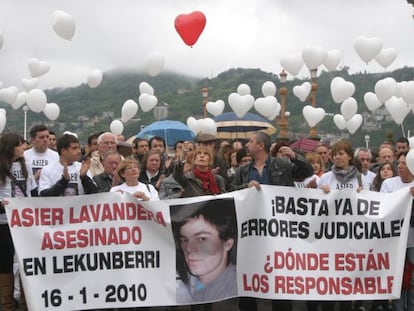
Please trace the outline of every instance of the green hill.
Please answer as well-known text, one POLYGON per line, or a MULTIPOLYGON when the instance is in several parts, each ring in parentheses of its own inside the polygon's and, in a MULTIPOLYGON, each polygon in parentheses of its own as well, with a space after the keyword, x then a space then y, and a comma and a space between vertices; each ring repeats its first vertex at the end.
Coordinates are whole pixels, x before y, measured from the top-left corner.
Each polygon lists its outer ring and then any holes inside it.
MULTIPOLYGON (((168 119, 179 120, 185 123, 189 116, 201 117, 203 111, 201 89, 208 86, 210 102, 222 99, 226 104, 225 112, 231 110, 227 103, 227 98, 230 93, 236 92, 238 85, 245 83, 251 87, 251 93, 255 98, 262 97, 261 88, 262 84, 267 81, 273 81, 279 88, 280 82, 277 75, 257 69, 242 69, 238 68, 226 71, 211 79, 202 79, 171 73, 160 74, 156 77, 150 77, 146 74, 135 72, 116 71, 104 73, 103 82, 99 87, 92 89, 85 84, 72 88, 58 88, 45 91, 49 102, 54 102, 59 105, 61 112, 57 121, 48 123, 51 129, 59 135, 65 130, 77 132, 84 143, 90 133, 109 130, 109 124, 113 118, 120 118, 122 105, 127 99, 134 99, 138 104, 139 88, 139 83, 146 82, 153 87, 159 103, 168 103, 168 119), (113 115, 104 114, 104 112, 113 112, 113 115)), ((414 68, 405 67, 391 72, 370 74, 366 73, 349 74, 346 67, 340 71, 328 72, 323 72, 318 76, 317 106, 332 114, 340 113, 340 105, 333 102, 330 91, 330 83, 333 78, 339 76, 354 83, 357 90, 353 96, 358 102, 358 113, 367 112, 367 108, 363 101, 364 94, 369 91, 374 92, 374 86, 377 81, 386 77, 392 77, 397 81, 405 81, 412 80, 414 76, 414 68)), ((288 129, 291 134, 300 133, 305 136, 309 129, 302 115, 302 108, 310 102, 301 103, 292 93, 292 88, 303 83, 306 79, 287 80, 286 85, 288 89, 286 110, 291 112, 288 129)), ((390 121, 381 121, 380 129, 372 130, 360 128, 350 139, 357 145, 363 145, 364 135, 370 135, 372 144, 377 145, 383 141, 388 133, 394 133, 394 139, 402 135, 401 127, 390 121)), ((138 133, 142 125, 147 125, 154 121, 153 110, 145 113, 139 110, 134 121, 125 123, 124 136, 129 137, 138 133)), ((23 133, 23 114, 22 110, 15 111, 5 104, 0 103, 7 111, 7 128, 23 133)), ((337 135, 347 132, 338 130, 330 117, 326 117, 318 126, 318 133, 331 133, 337 135)), ((43 113, 28 112, 28 130, 34 122, 49 122, 43 113)), ((411 112, 403 124, 411 126, 404 129, 413 131, 414 118, 411 112)))

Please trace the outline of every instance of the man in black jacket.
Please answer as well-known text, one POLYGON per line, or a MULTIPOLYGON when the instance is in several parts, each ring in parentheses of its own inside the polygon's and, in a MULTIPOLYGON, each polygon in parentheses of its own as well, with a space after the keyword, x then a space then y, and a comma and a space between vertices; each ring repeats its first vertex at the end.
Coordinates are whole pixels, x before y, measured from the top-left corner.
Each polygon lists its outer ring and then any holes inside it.
MULTIPOLYGON (((252 157, 253 161, 248 164, 238 167, 235 174, 234 185, 234 190, 250 187, 254 187, 259 190, 261 184, 285 186, 294 186, 294 180, 301 180, 313 175, 313 168, 301 155, 297 154, 288 146, 282 146, 279 150, 281 157, 271 157, 270 154, 271 141, 270 136, 263 132, 258 132, 250 137, 247 147, 249 155, 252 157)), ((241 297, 239 300, 239 309, 242 311, 257 311, 257 303, 255 298, 247 297, 241 297)), ((292 311, 292 303, 288 300, 272 300, 272 311, 292 311)))

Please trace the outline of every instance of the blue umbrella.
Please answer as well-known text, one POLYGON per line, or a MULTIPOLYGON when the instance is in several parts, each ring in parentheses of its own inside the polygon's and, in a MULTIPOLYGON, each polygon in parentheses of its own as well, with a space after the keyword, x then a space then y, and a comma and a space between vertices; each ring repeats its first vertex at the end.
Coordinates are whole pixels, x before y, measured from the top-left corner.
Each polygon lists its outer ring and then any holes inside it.
POLYGON ((238 118, 234 112, 227 112, 219 115, 214 118, 217 128, 217 137, 225 139, 247 139, 253 134, 259 131, 264 131, 270 135, 274 134, 276 131, 275 127, 266 119, 256 114, 247 112, 242 118, 238 118))
POLYGON ((172 147, 176 141, 181 140, 191 140, 195 137, 195 133, 188 127, 183 123, 179 121, 167 120, 162 120, 160 121, 156 121, 149 125, 144 127, 137 135, 138 138, 142 138, 149 139, 152 137, 157 136, 163 137, 168 147, 172 147))

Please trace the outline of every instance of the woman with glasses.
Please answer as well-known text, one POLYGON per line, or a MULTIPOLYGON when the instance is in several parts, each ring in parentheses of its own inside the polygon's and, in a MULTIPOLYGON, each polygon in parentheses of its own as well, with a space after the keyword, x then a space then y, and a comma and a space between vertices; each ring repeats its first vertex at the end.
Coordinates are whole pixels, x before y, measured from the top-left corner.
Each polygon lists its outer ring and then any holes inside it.
POLYGON ((123 183, 117 186, 112 187, 110 191, 113 192, 129 193, 139 200, 146 201, 150 201, 159 200, 158 191, 150 184, 146 184, 138 181, 138 177, 140 173, 139 165, 137 161, 132 159, 126 159, 122 160, 117 169, 117 172, 123 183))

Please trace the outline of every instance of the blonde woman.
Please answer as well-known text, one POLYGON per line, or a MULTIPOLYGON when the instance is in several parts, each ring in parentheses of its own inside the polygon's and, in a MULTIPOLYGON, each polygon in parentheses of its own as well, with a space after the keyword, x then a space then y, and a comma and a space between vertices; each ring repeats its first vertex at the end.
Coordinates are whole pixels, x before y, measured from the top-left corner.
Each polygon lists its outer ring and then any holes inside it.
POLYGON ((183 187, 184 191, 181 197, 189 197, 205 195, 219 194, 225 192, 225 183, 224 178, 212 171, 212 167, 214 162, 214 155, 211 149, 204 146, 199 146, 194 151, 192 159, 192 169, 184 174, 184 163, 177 164, 174 170, 173 175, 174 179, 183 187))
POLYGON ((123 182, 123 183, 117 186, 112 187, 110 191, 113 192, 129 193, 139 200, 146 201, 150 201, 159 200, 158 192, 153 185, 149 184, 145 184, 138 181, 138 177, 140 173, 139 165, 137 161, 132 159, 126 159, 122 160, 117 169, 117 172, 123 182))

